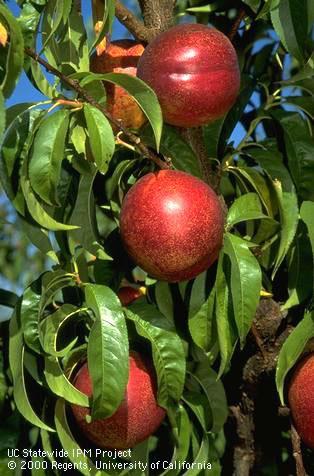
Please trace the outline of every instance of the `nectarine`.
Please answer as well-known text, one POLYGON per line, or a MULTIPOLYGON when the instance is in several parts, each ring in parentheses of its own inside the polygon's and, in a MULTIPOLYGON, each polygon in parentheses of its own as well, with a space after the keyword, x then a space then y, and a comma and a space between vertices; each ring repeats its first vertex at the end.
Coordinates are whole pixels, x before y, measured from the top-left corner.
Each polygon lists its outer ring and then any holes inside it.
POLYGON ((293 372, 288 391, 288 399, 291 412, 296 428, 301 438, 305 444, 314 449, 314 353, 311 353, 300 361, 293 372))
MULTIPOLYGON (((102 74, 111 72, 128 74, 132 76, 136 76, 137 66, 138 61, 144 50, 143 45, 135 41, 126 39, 111 42, 108 48, 99 56, 95 53, 91 58, 91 63, 90 68, 92 72, 102 74)), ((134 100, 124 89, 109 82, 104 82, 107 95, 107 110, 116 119, 121 121, 125 127, 136 129, 140 128, 146 120, 145 116, 141 109, 134 100)))
POLYGON ((144 295, 141 289, 136 288, 129 286, 124 286, 119 289, 117 293, 122 305, 126 306, 130 304, 134 301, 144 295))
POLYGON ((209 267, 217 258, 222 242, 224 226, 224 219, 221 205, 215 192, 203 181, 187 173, 173 170, 161 170, 155 173, 149 173, 138 180, 127 193, 122 203, 120 218, 120 228, 122 239, 129 254, 140 267, 155 278, 171 282, 183 281, 194 277, 209 267))
POLYGON ((147 46, 139 61, 137 69, 137 76, 143 80, 154 89, 161 105, 165 121, 170 124, 183 127, 193 127, 211 122, 221 117, 231 108, 239 92, 240 80, 239 66, 235 50, 228 38, 221 32, 214 28, 199 24, 182 24, 171 28, 158 36, 147 46))
MULTIPOLYGON (((71 405, 72 411, 78 427, 84 436, 100 448, 119 449, 125 449, 130 448, 143 441, 156 431, 162 422, 166 414, 165 410, 158 405, 156 399, 156 381, 155 372, 151 362, 146 358, 134 351, 131 350, 129 360, 129 377, 125 397, 118 409, 110 418, 95 420, 89 423, 86 422, 86 416, 90 414, 90 409, 76 405, 71 405)), ((92 396, 92 383, 89 375, 87 362, 80 369, 74 379, 73 383, 75 387, 88 396, 92 396)))

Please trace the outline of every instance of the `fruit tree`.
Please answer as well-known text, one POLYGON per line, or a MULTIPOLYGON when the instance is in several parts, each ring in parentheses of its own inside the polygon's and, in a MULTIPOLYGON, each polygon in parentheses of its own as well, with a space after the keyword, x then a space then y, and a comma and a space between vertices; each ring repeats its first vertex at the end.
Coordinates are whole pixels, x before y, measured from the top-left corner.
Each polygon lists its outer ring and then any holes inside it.
POLYGON ((314 474, 314 59, 314 9, 312 0, 124 0, 14 0, 0 2, 0 247, 0 308, 9 310, 0 321, 0 474, 46 475, 141 476, 281 476, 314 474))

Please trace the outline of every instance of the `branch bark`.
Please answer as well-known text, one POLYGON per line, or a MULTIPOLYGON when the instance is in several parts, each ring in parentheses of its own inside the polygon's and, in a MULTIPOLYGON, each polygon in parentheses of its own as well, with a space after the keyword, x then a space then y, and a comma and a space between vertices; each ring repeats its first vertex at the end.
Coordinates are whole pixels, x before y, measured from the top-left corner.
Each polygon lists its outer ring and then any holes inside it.
POLYGON ((115 7, 115 14, 117 18, 129 31, 137 40, 143 43, 148 43, 152 39, 151 35, 151 31, 147 28, 141 20, 140 20, 127 8, 118 0, 116 0, 115 7))
POLYGON ((92 105, 103 113, 107 119, 121 131, 123 132, 125 136, 143 156, 151 160, 162 169, 169 169, 170 165, 168 162, 161 160, 159 156, 145 145, 138 136, 134 134, 124 127, 122 123, 114 118, 106 109, 106 108, 100 105, 85 89, 81 87, 77 81, 71 79, 55 68, 42 58, 33 50, 30 48, 25 48, 25 53, 30 57, 40 64, 49 72, 60 79, 65 84, 77 92, 82 99, 92 105))
POLYGON ((160 32, 165 31, 171 27, 174 23, 174 17, 173 13, 175 4, 175 0, 138 0, 143 14, 144 22, 145 27, 149 30, 150 40, 157 36, 160 32))
POLYGON ((242 371, 242 380, 240 397, 238 403, 230 408, 231 413, 234 418, 236 423, 237 441, 234 448, 233 460, 234 464, 234 476, 249 476, 252 472, 254 468, 256 455, 255 442, 255 423, 254 419, 255 405, 262 379, 264 375, 273 373, 276 367, 277 358, 282 345, 291 331, 288 325, 278 336, 279 330, 283 319, 285 318, 285 314, 281 312, 280 307, 276 302, 271 299, 262 299, 258 307, 254 321, 254 331, 252 335, 255 352, 246 361, 242 371))

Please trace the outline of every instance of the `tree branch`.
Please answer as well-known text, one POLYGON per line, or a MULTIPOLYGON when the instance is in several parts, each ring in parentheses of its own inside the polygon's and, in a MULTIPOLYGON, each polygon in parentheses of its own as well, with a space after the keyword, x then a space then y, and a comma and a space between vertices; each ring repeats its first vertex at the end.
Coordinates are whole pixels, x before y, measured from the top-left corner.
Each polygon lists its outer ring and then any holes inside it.
POLYGON ((152 39, 151 32, 148 28, 146 28, 142 21, 141 21, 127 8, 118 0, 116 0, 115 7, 115 15, 119 21, 123 24, 136 39, 144 43, 148 43, 152 39))
POLYGON ((173 13, 175 4, 175 0, 138 0, 143 14, 144 22, 145 27, 149 30, 150 34, 150 40, 157 36, 160 32, 165 31, 171 27, 174 23, 174 17, 173 13))
POLYGON ((123 132, 126 137, 136 148, 143 156, 151 160, 162 169, 170 169, 170 164, 160 159, 158 155, 144 144, 138 136, 134 134, 124 127, 122 123, 114 118, 106 109, 106 108, 100 105, 85 89, 80 86, 78 82, 69 78, 51 65, 38 55, 37 55, 35 51, 30 48, 25 48, 25 53, 30 57, 43 66, 49 72, 60 79, 65 84, 77 92, 82 99, 92 105, 103 113, 107 119, 121 131, 123 132))

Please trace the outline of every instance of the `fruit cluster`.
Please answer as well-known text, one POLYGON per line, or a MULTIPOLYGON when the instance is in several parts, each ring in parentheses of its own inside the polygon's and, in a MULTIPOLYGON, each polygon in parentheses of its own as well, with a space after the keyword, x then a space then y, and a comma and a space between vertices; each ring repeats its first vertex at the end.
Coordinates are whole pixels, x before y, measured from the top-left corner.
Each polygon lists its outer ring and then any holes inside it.
MULTIPOLYGON (((144 49, 141 44, 131 40, 113 41, 105 51, 92 57, 91 70, 97 73, 120 72, 139 77, 152 87, 158 97, 165 121, 169 124, 178 127, 196 127, 216 120, 228 112, 234 103, 239 92, 240 76, 236 53, 228 38, 216 29, 197 24, 187 24, 174 27, 160 35, 144 49)), ((205 270, 217 259, 222 244, 224 227, 224 216, 218 197, 209 185, 189 174, 173 170, 162 170, 144 176, 129 190, 124 199, 121 210, 120 223, 121 236, 127 251, 136 264, 154 278, 171 282, 175 282, 192 279, 205 270)), ((73 405, 72 410, 78 425, 92 442, 100 447, 124 449, 134 446, 156 431, 165 417, 165 412, 156 402, 156 377, 152 363, 144 357, 131 350, 129 361, 129 379, 124 400, 113 416, 87 424, 86 418, 90 409, 73 405)), ((314 449, 314 403, 313 399, 314 377, 314 355, 312 354, 301 361, 294 372, 289 389, 289 403, 296 426, 304 442, 314 449)), ((108 111, 127 128, 138 129, 145 123, 145 116, 133 99, 120 87, 105 83, 108 111)), ((92 387, 86 362, 74 378, 74 385, 88 396, 92 396, 92 387)), ((124 287, 119 293, 122 304, 127 305, 142 294, 134 288, 124 287)))

